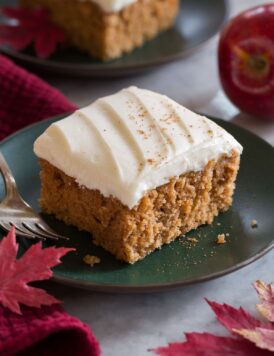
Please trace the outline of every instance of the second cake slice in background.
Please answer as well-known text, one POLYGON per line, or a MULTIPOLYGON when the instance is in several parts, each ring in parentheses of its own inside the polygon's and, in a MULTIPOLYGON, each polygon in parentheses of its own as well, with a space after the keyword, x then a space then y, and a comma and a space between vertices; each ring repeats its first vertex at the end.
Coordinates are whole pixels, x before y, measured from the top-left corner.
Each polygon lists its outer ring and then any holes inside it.
POLYGON ((64 30, 70 43, 74 46, 89 53, 92 57, 104 60, 114 59, 140 46, 147 41, 153 38, 158 34, 172 26, 178 13, 180 0, 116 0, 109 1, 105 0, 20 0, 21 5, 28 7, 33 7, 42 6, 49 10, 53 21, 64 30))

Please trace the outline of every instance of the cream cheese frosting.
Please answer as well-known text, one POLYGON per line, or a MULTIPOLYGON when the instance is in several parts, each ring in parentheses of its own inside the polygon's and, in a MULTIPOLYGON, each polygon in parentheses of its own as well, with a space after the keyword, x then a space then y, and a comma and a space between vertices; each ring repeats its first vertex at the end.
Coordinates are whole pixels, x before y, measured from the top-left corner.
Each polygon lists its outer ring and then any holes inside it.
POLYGON ((137 1, 138 0, 80 0, 83 1, 88 1, 93 2, 100 6, 105 12, 118 12, 127 6, 137 1))
POLYGON ((118 199, 129 208, 133 208, 148 191, 168 182, 172 176, 178 176, 190 171, 199 171, 211 160, 216 160, 224 154, 228 155, 235 149, 240 155, 243 147, 227 132, 212 121, 191 111, 180 105, 166 96, 136 87, 131 87, 122 90, 115 94, 99 99, 87 107, 78 110, 68 117, 53 124, 37 139, 34 145, 35 154, 39 157, 46 160, 77 181, 80 186, 98 190, 106 197, 112 196, 118 199))

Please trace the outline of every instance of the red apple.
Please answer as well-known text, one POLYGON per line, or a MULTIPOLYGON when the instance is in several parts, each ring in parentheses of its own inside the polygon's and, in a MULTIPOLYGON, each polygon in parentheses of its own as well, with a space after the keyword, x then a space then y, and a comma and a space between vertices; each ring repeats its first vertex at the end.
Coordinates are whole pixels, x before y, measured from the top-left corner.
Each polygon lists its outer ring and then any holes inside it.
POLYGON ((222 33, 219 43, 218 54, 219 72, 222 85, 225 92, 232 102, 243 111, 253 116, 267 119, 274 120, 274 3, 270 3, 252 8, 238 15, 230 21, 222 33))

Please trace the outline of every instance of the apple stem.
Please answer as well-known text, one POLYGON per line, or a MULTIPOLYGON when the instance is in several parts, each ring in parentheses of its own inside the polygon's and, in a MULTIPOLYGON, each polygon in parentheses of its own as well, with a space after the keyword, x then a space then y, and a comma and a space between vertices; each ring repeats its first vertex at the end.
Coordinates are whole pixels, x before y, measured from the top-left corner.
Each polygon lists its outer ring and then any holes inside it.
POLYGON ((237 46, 233 46, 233 50, 236 56, 246 65, 246 69, 254 76, 260 77, 264 76, 268 74, 270 68, 269 65, 269 61, 266 54, 260 54, 254 55, 249 53, 245 50, 237 46))
POLYGON ((261 72, 266 70, 267 68, 267 63, 266 59, 262 56, 250 56, 249 59, 249 63, 252 68, 256 71, 260 71, 261 72))

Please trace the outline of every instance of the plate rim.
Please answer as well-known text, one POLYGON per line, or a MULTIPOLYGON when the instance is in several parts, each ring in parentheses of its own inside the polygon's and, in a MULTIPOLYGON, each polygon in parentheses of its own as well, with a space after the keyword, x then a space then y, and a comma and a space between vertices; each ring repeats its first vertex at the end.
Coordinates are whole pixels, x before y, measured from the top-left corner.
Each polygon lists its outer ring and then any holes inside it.
MULTIPOLYGON (((219 271, 196 278, 193 278, 182 281, 161 283, 153 283, 142 285, 135 284, 131 285, 104 283, 97 283, 77 280, 58 275, 56 273, 53 269, 53 275, 50 280, 67 286, 100 292, 123 294, 161 292, 208 281, 224 276, 245 267, 261 258, 274 248, 274 237, 273 240, 255 254, 247 259, 230 267, 223 270, 219 271)), ((43 123, 51 123, 66 116, 69 113, 66 113, 45 119, 29 125, 17 131, 0 141, 0 151, 5 144, 14 139, 19 135, 20 135, 43 123)), ((269 143, 259 136, 248 130, 229 121, 207 115, 207 117, 220 123, 224 123, 235 127, 239 130, 258 139, 268 146, 274 153, 274 147, 269 143)))
POLYGON ((202 47, 208 43, 223 29, 229 18, 231 7, 228 0, 217 0, 222 1, 224 8, 224 13, 220 20, 220 24, 213 30, 209 34, 208 38, 202 40, 185 50, 153 59, 148 62, 121 64, 116 67, 111 67, 104 68, 97 64, 75 64, 59 62, 55 60, 49 60, 36 57, 17 51, 8 48, 4 45, 0 45, 0 52, 21 63, 23 63, 27 66, 33 66, 38 70, 42 70, 42 71, 72 76, 77 76, 81 77, 85 76, 92 77, 116 77, 128 75, 136 73, 160 66, 186 57, 197 51, 202 47))
POLYGON ((217 279, 217 278, 222 277, 245 267, 258 260, 272 250, 274 247, 274 238, 273 241, 270 243, 256 254, 248 259, 231 267, 230 268, 201 277, 178 282, 170 282, 158 284, 148 284, 141 286, 137 285, 133 285, 127 286, 119 284, 102 284, 86 282, 78 282, 75 280, 64 277, 57 276, 53 276, 51 280, 60 284, 80 289, 89 290, 100 292, 122 294, 149 293, 158 292, 162 292, 170 290, 177 289, 181 288, 185 286, 197 284, 217 279))

